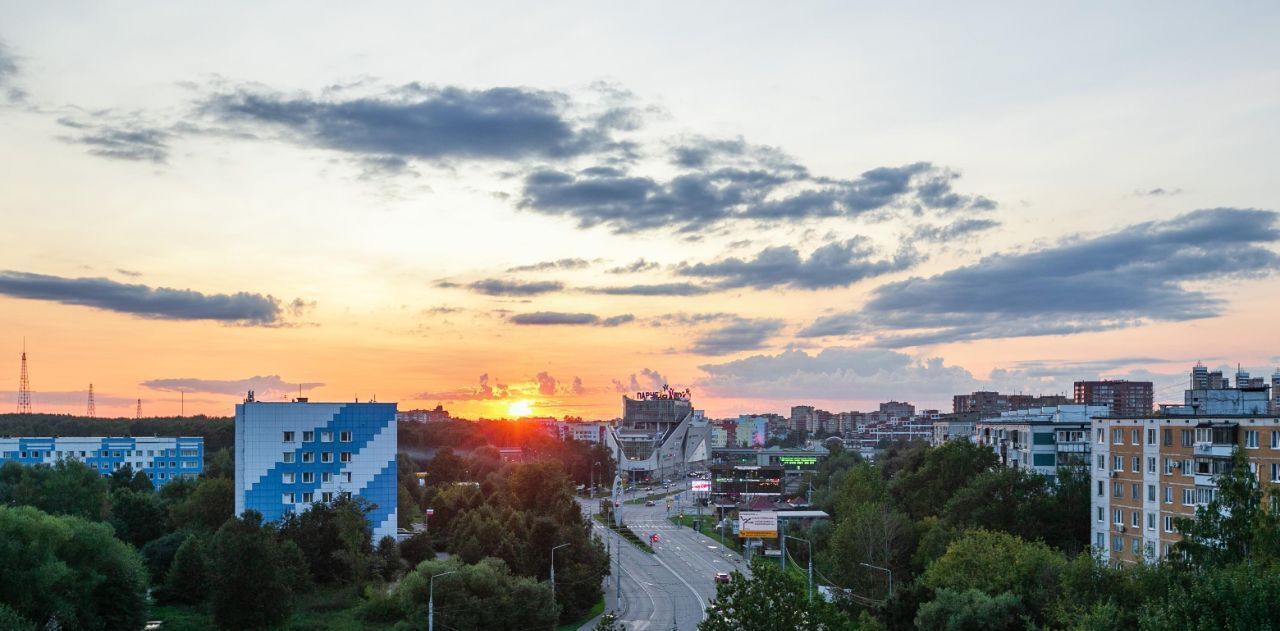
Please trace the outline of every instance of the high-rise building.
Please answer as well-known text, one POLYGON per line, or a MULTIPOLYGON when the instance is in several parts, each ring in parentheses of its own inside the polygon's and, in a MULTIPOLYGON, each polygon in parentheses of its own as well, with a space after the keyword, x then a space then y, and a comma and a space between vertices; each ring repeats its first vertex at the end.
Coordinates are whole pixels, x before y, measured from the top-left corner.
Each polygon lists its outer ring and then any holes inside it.
POLYGON ((677 391, 667 387, 660 391, 636 393, 636 398, 623 396, 623 416, 620 422, 608 435, 611 447, 621 451, 620 469, 634 480, 659 479, 683 476, 690 467, 704 464, 709 455, 710 427, 702 411, 693 410, 689 390, 677 391))
POLYGON ((1002 394, 993 391, 976 391, 969 394, 953 395, 953 413, 959 414, 972 413, 977 413, 985 417, 991 417, 1007 411, 1064 405, 1071 403, 1066 396, 1055 395, 1002 394))
POLYGON ((915 407, 911 404, 906 402, 892 401, 879 404, 879 411, 890 418, 895 419, 910 419, 915 413, 915 407))
POLYGON ((789 423, 791 431, 811 431, 814 422, 815 410, 813 406, 801 405, 792 407, 789 419, 789 423))
POLYGON ((204 439, 200 437, 31 437, 0 438, 0 462, 13 461, 23 464, 54 464, 62 460, 78 460, 104 476, 129 465, 133 472, 145 472, 156 488, 178 479, 196 479, 204 470, 204 439))
POLYGON ((1101 417, 1092 420, 1091 504, 1092 544, 1105 560, 1133 563, 1163 558, 1181 537, 1173 524, 1178 517, 1194 517, 1197 508, 1207 505, 1217 493, 1217 478, 1231 467, 1233 451, 1240 449, 1254 468, 1265 493, 1280 483, 1280 419, 1274 415, 1194 415, 1176 416, 1146 414, 1132 417, 1101 417))
POLYGON ((1222 371, 1209 371, 1198 363, 1191 371, 1190 388, 1184 392, 1184 401, 1182 405, 1162 405, 1162 411, 1168 415, 1244 414, 1265 414, 1272 410, 1275 392, 1272 384, 1268 384, 1265 378, 1253 377, 1245 370, 1238 368, 1234 388, 1230 383, 1230 379, 1222 377, 1222 371))
POLYGON ((332 501, 341 496, 357 496, 369 501, 375 507, 367 514, 375 539, 397 535, 397 431, 395 403, 319 403, 300 398, 292 402, 256 402, 251 397, 236 407, 235 438, 235 511, 256 510, 268 521, 278 520, 288 513, 305 511, 312 503, 332 501))
POLYGON ((1271 414, 1275 414, 1280 415, 1280 368, 1277 368, 1271 378, 1271 414))
POLYGON ((1154 406, 1154 396, 1153 383, 1148 381, 1101 380, 1099 381, 1077 381, 1074 385, 1074 401, 1078 404, 1107 406, 1112 416, 1143 416, 1151 414, 1154 406))

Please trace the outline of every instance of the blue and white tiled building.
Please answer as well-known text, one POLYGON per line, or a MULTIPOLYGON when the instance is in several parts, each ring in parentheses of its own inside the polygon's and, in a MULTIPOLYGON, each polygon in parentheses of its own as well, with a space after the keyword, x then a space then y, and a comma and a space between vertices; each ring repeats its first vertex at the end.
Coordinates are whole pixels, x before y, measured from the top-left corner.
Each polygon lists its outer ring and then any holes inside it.
POLYGON ((54 464, 61 460, 77 460, 104 475, 128 465, 134 471, 143 471, 150 477, 154 486, 158 487, 179 478, 195 479, 204 471, 204 443, 201 437, 19 437, 15 438, 0 438, 0 462, 15 461, 24 464, 54 464))
POLYGON ((236 406, 235 441, 235 514, 251 509, 260 512, 266 521, 278 520, 287 513, 304 511, 311 503, 332 501, 344 493, 365 498, 377 507, 368 516, 376 540, 384 536, 395 537, 397 524, 396 403, 313 403, 303 399, 295 402, 245 402, 236 406))

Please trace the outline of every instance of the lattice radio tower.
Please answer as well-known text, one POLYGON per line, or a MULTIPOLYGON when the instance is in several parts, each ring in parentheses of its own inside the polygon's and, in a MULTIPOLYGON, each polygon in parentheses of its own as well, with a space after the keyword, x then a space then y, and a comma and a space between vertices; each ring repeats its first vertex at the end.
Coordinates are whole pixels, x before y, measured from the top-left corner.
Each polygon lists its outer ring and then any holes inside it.
POLYGON ((17 413, 22 414, 32 414, 32 409, 30 387, 28 374, 27 361, 27 354, 25 348, 25 337, 23 343, 23 350, 21 356, 20 378, 17 413))
POLYGON ((141 398, 137 399, 137 404, 135 416, 136 420, 141 418, 141 398))
POLYGON ((93 384, 90 382, 88 393, 87 416, 90 418, 96 418, 96 407, 94 397, 93 384))

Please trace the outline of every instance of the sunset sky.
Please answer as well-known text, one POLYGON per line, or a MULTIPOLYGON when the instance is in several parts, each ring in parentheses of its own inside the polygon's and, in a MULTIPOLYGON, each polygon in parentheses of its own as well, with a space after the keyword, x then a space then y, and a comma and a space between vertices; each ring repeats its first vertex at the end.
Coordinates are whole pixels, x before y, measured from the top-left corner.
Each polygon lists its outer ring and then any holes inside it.
POLYGON ((1274 3, 959 3, 553 3, 529 14, 487 3, 211 3, 4 3, 0 7, 0 371, 0 411, 13 411, 25 336, 36 411, 84 413, 87 385, 94 383, 99 415, 166 414, 229 414, 247 389, 273 401, 302 392, 316 400, 398 400, 401 409, 443 405, 462 416, 501 416, 521 400, 537 415, 618 416, 620 393, 669 385, 692 389, 695 406, 717 417, 815 404, 833 411, 866 410, 889 398, 949 410, 951 395, 977 389, 1064 394, 1073 380, 1103 376, 1154 380, 1158 401, 1180 401, 1188 367, 1197 361, 1269 375, 1280 362, 1280 37, 1280 11, 1274 3))

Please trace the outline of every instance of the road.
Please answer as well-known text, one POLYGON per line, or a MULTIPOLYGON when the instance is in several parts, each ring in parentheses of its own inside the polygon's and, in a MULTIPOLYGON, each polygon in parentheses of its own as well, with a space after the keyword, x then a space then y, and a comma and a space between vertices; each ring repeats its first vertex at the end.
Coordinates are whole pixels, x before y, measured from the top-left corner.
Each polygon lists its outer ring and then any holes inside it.
MULTIPOLYGON (((666 631, 674 625, 681 631, 696 629, 704 614, 706 604, 714 598, 716 590, 713 578, 717 572, 747 571, 738 554, 725 549, 716 541, 671 523, 667 518, 679 511, 674 506, 668 514, 664 501, 659 501, 656 506, 628 505, 623 506, 623 520, 642 538, 657 533, 660 541, 654 545, 655 555, 643 552, 599 524, 595 524, 596 534, 606 538, 615 554, 620 543, 622 554, 622 601, 620 609, 615 602, 614 578, 610 575, 606 597, 607 610, 621 611, 620 620, 627 629, 641 631, 650 629, 666 631)), ((616 557, 611 567, 616 571, 616 557)))

